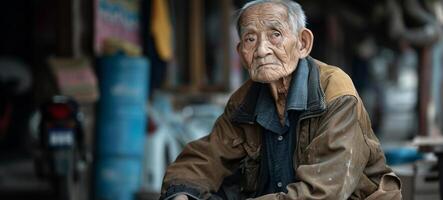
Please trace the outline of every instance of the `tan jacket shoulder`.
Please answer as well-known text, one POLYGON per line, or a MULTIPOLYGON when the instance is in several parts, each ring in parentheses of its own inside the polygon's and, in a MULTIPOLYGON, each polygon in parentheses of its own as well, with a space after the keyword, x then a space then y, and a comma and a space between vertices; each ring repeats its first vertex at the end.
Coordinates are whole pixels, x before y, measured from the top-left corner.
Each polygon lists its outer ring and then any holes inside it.
POLYGON ((329 65, 320 61, 315 60, 316 64, 319 66, 321 86, 325 94, 326 103, 329 103, 338 97, 342 96, 349 95, 357 97, 357 92, 350 77, 341 69, 337 67, 329 65))

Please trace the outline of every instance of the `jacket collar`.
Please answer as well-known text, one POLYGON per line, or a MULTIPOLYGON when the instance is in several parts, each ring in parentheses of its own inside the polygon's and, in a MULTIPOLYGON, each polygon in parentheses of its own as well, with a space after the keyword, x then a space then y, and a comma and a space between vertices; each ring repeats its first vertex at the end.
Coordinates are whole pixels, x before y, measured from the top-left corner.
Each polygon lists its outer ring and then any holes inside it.
MULTIPOLYGON (((299 65, 307 65, 308 70, 307 77, 307 100, 306 104, 302 103, 303 109, 297 109, 302 111, 301 115, 308 115, 313 113, 317 113, 321 112, 326 109, 325 96, 320 84, 320 79, 319 68, 312 57, 308 57, 299 61, 299 65)), ((235 109, 231 117, 231 122, 254 124, 256 115, 255 112, 257 104, 257 100, 259 97, 261 88, 266 85, 262 83, 254 82, 251 86, 247 92, 247 94, 236 110, 235 109)), ((296 104, 289 103, 288 106, 294 105, 296 104)), ((292 96, 288 98, 291 100, 292 96)), ((300 108, 298 105, 296 108, 300 108)))

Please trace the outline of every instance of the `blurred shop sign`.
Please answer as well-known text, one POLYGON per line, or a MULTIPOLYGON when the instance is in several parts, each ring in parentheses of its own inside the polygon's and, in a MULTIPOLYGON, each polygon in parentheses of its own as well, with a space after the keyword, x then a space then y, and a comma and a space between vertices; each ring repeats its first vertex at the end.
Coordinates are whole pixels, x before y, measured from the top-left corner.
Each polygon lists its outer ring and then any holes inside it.
POLYGON ((140 0, 95 0, 95 24, 94 47, 95 53, 100 56, 103 51, 103 45, 105 40, 109 38, 117 38, 126 42, 128 42, 134 45, 141 46, 140 27, 140 0))
POLYGON ((99 95, 97 81, 96 77, 93 71, 91 63, 88 59, 51 58, 49 61, 50 66, 55 78, 59 90, 62 95, 73 97, 77 101, 83 103, 91 103, 97 101, 99 95))

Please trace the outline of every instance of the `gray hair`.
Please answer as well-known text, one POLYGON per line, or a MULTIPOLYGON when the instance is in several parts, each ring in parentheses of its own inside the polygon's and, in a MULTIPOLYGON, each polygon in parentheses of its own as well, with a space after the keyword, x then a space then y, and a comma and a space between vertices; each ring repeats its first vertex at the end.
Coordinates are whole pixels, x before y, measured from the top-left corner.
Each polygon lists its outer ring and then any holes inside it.
POLYGON ((305 28, 306 24, 306 16, 301 6, 296 2, 289 0, 256 0, 249 2, 246 4, 238 11, 236 19, 236 27, 239 37, 241 37, 241 27, 240 23, 242 15, 247 9, 253 6, 260 4, 267 3, 271 3, 284 6, 287 10, 288 18, 288 22, 294 34, 296 34, 303 28, 305 28))

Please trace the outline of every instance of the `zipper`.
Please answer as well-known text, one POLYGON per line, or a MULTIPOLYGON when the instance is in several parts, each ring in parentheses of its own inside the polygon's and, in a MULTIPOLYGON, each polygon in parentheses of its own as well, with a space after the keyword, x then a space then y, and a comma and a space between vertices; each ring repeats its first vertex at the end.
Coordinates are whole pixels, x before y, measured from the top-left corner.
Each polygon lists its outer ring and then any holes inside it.
MULTIPOLYGON (((326 111, 326 109, 323 109, 323 110, 306 114, 299 117, 298 121, 297 119, 297 124, 296 141, 297 139, 296 144, 297 142, 295 149, 296 152, 295 153, 297 154, 295 158, 296 158, 296 164, 294 167, 295 171, 297 169, 299 165, 298 154, 298 150, 297 150, 300 146, 300 141, 299 137, 300 133, 300 128, 301 121, 311 118, 317 117, 323 115, 326 111)), ((298 182, 298 177, 295 175, 296 176, 295 178, 298 182)))
POLYGON ((252 197, 256 198, 259 195, 263 194, 264 189, 265 185, 264 177, 266 177, 266 182, 268 179, 268 178, 265 173, 268 169, 267 167, 265 170, 264 166, 267 166, 267 162, 265 165, 266 160, 264 158, 266 157, 265 153, 266 154, 268 150, 266 147, 263 146, 265 145, 263 141, 264 141, 264 134, 261 134, 262 139, 261 137, 262 142, 261 143, 260 158, 259 171, 258 175, 257 184, 255 190, 252 194, 252 197))

